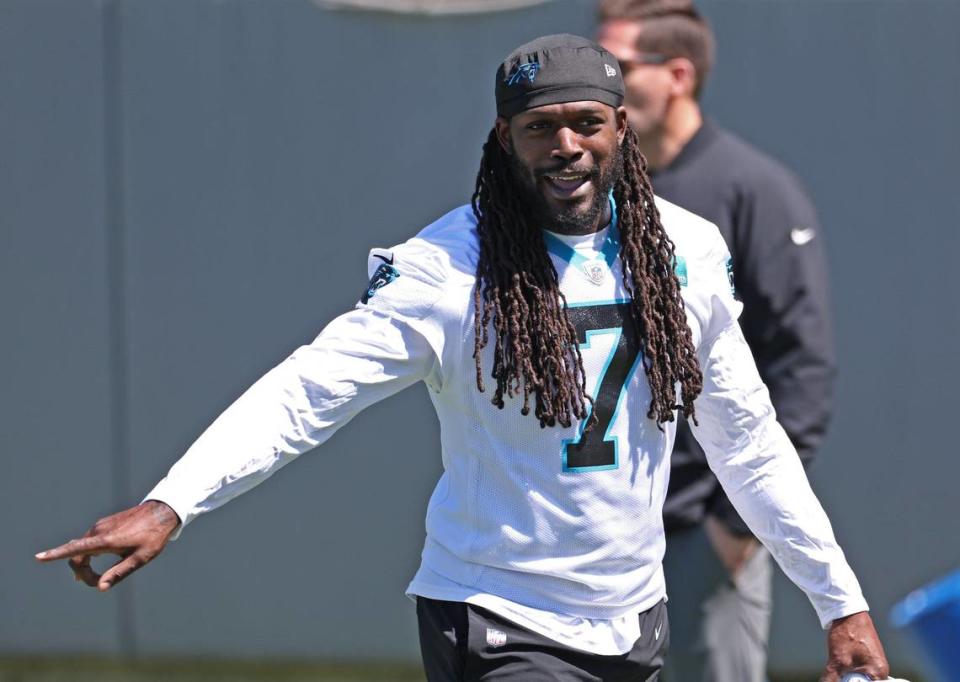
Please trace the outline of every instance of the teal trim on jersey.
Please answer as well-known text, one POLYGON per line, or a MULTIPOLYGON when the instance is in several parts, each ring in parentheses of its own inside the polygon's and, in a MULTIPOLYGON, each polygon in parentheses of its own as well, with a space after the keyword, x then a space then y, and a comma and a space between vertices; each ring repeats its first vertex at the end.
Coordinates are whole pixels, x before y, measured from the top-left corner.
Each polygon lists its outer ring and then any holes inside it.
POLYGON ((611 305, 618 304, 629 303, 631 299, 625 299, 590 300, 572 303, 568 303, 566 307, 571 308, 595 306, 611 305))
MULTIPOLYGON (((619 254, 620 245, 617 221, 616 203, 611 192, 609 196, 611 211, 611 219, 605 240, 600 250, 604 260, 609 268, 613 268, 615 262, 619 254)), ((580 268, 589 261, 573 248, 548 231, 543 231, 544 237, 549 252, 576 267, 580 268)))
MULTIPOLYGON (((572 439, 564 439, 562 446, 562 471, 567 472, 578 473, 594 471, 612 470, 619 468, 619 439, 615 437, 609 437, 609 433, 613 426, 618 410, 614 414, 604 436, 604 442, 614 441, 614 463, 610 465, 604 465, 581 467, 568 467, 568 446, 580 442, 587 423, 592 415, 593 410, 592 403, 585 418, 580 424, 576 438, 572 439)), ((585 335, 586 339, 585 343, 578 345, 581 350, 590 349, 592 336, 603 334, 615 334, 614 342, 602 369, 598 375, 594 393, 598 393, 604 377, 616 353, 620 339, 623 333, 623 329, 614 327, 587 331, 585 335)), ((628 377, 632 377, 632 371, 628 377)), ((597 305, 595 302, 590 305, 597 305)))
POLYGON ((685 258, 681 256, 675 256, 674 270, 681 287, 686 287, 688 284, 688 273, 685 258))

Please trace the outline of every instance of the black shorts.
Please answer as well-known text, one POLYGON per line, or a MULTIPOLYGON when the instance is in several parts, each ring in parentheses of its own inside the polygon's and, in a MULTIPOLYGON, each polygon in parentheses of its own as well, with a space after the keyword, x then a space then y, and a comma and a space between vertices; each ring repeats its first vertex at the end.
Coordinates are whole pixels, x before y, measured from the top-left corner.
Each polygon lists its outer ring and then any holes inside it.
POLYGON ((428 682, 487 682, 498 681, 551 682, 583 681, 598 682, 653 682, 658 679, 669 642, 669 628, 665 603, 661 602, 639 615, 641 635, 630 652, 620 655, 597 655, 577 650, 521 627, 483 608, 460 602, 441 601, 417 597, 417 610, 422 658, 428 682))

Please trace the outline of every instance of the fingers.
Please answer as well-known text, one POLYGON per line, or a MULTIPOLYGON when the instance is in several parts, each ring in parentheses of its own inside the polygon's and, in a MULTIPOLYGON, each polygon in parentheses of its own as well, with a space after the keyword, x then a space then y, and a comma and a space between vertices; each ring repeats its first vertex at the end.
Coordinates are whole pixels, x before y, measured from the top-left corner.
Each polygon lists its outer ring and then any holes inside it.
POLYGON ((167 504, 157 501, 149 501, 99 520, 84 536, 35 555, 38 561, 47 562, 67 559, 76 579, 104 591, 108 589, 157 556, 169 540, 170 535, 180 523, 180 519, 167 504), (106 553, 117 554, 121 559, 101 576, 90 565, 91 557, 106 553))
POLYGON ((90 554, 78 557, 72 557, 67 561, 77 580, 82 582, 91 587, 96 587, 101 576, 93 570, 90 564, 90 554))
POLYGON ((62 545, 55 548, 37 553, 35 557, 38 561, 47 562, 85 555, 95 555, 111 550, 104 538, 92 536, 72 540, 62 545))
POLYGON ((39 553, 35 556, 42 561, 51 561, 59 559, 66 555, 68 564, 74 574, 75 579, 84 583, 89 586, 95 587, 100 577, 92 568, 90 564, 91 556, 100 552, 95 549, 88 550, 88 553, 76 554, 75 550, 84 544, 89 545, 91 540, 96 536, 94 527, 78 540, 73 540, 55 549, 39 553))
POLYGON ((840 675, 834 670, 828 667, 820 677, 818 682, 840 682, 840 675))
POLYGON ((94 583, 100 591, 106 591, 149 562, 153 558, 141 552, 134 552, 127 557, 119 561, 101 576, 98 582, 94 583))
POLYGON ((849 666, 838 668, 829 665, 821 676, 819 682, 842 682, 842 676, 857 673, 865 676, 873 680, 887 680, 889 677, 889 668, 885 662, 873 663, 855 667, 849 666))

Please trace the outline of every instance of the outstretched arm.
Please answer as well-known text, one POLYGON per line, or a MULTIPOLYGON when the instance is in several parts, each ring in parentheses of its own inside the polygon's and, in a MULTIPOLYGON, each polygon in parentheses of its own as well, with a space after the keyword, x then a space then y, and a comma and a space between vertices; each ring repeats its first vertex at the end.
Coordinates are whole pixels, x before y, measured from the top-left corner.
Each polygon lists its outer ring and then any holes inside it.
POLYGON ((201 514, 214 509, 254 487, 302 453, 324 441, 363 408, 427 376, 434 365, 434 353, 425 338, 400 319, 365 309, 354 310, 333 321, 311 345, 302 347, 253 386, 231 406, 201 436, 140 505, 99 520, 83 537, 37 555, 44 562, 66 559, 78 580, 104 591, 158 556, 168 541, 176 538, 183 526, 201 514), (91 556, 114 553, 122 559, 100 577, 90 566, 91 556))
POLYGON ((97 521, 82 538, 74 539, 55 548, 38 553, 36 557, 39 561, 46 562, 66 559, 77 580, 105 592, 159 555, 181 522, 171 507, 162 502, 151 500, 97 521), (90 565, 91 557, 103 554, 114 554, 121 558, 102 575, 97 574, 90 565))
POLYGON ((390 254, 389 277, 380 276, 386 260, 379 252, 371 255, 367 267, 374 279, 358 307, 334 319, 311 344, 305 345, 255 383, 214 422, 139 505, 100 520, 83 537, 37 555, 40 561, 67 559, 78 580, 104 591, 153 559, 198 515, 212 510, 261 483, 287 463, 328 439, 362 409, 423 379, 437 391, 441 386, 440 369, 446 318, 435 309, 446 291, 443 254, 432 246, 403 244, 390 254), (107 553, 118 554, 122 559, 101 577, 90 567, 90 556, 107 553))

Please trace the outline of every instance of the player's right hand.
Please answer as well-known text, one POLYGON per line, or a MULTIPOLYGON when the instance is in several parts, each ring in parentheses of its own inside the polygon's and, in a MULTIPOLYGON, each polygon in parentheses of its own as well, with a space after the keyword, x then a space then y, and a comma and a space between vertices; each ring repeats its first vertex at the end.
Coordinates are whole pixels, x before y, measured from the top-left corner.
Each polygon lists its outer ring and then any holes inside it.
POLYGON ((104 592, 158 556, 181 521, 171 507, 160 501, 151 500, 97 521, 82 538, 72 540, 60 546, 35 554, 36 560, 47 562, 66 559, 77 580, 104 592), (114 554, 120 557, 119 561, 101 575, 97 574, 90 565, 91 557, 102 554, 114 554))

